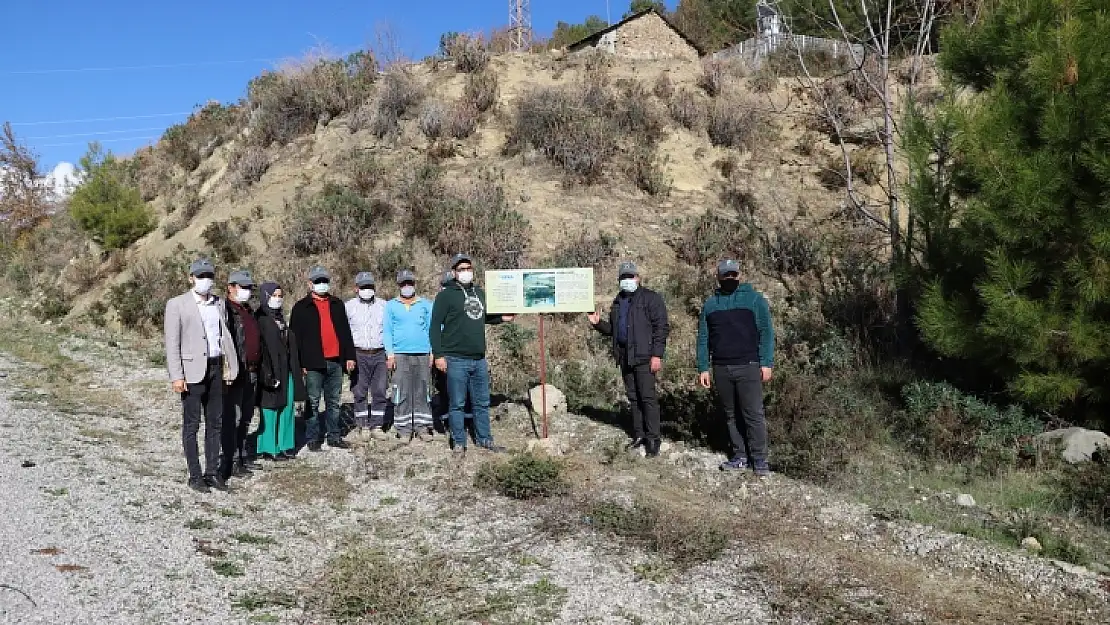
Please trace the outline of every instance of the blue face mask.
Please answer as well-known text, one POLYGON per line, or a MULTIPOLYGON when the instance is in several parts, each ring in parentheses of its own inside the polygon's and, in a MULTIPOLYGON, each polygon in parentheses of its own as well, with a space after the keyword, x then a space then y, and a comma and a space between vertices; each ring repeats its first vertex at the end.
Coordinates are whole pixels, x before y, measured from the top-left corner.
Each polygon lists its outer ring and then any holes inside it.
POLYGON ((638 286, 637 280, 633 278, 626 278, 620 280, 620 286, 621 290, 628 293, 632 293, 637 290, 638 286))

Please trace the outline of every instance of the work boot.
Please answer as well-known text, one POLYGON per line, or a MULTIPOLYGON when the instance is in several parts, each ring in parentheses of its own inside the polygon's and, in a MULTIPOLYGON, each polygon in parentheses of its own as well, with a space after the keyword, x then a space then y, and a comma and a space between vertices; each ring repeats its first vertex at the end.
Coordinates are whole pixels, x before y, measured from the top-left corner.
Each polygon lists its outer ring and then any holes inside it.
POLYGON ((720 464, 718 468, 722 471, 739 470, 744 470, 748 468, 747 458, 745 456, 737 455, 731 459, 720 464))
POLYGON ((645 444, 646 457, 653 458, 658 457, 660 452, 661 441, 657 439, 648 439, 645 444))
POLYGON ((771 471, 768 462, 765 460, 755 460, 753 463, 753 468, 756 476, 761 477, 767 477, 771 475, 771 471))
POLYGON ((200 493, 205 493, 205 494, 210 492, 210 488, 202 478, 193 478, 188 480, 188 487, 193 490, 200 493))
POLYGON ((630 450, 638 448, 645 445, 646 439, 642 437, 633 437, 627 445, 626 447, 630 450))
POLYGON ((230 491, 224 479, 217 475, 209 476, 204 478, 207 485, 216 490, 223 492, 230 491))
POLYGON ((324 451, 322 445, 322 443, 318 442, 308 443, 307 447, 310 452, 320 452, 324 451))
POLYGON ((351 445, 341 439, 335 439, 337 440, 327 442, 330 448, 343 449, 350 449, 351 445))

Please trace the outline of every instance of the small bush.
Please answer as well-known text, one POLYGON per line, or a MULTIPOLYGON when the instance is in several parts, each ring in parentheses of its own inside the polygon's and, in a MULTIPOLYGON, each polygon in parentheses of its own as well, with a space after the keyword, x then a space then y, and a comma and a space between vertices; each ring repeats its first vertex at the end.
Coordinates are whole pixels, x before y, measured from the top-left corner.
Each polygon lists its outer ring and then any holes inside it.
POLYGON ((615 108, 609 109, 611 105, 605 104, 606 110, 610 110, 616 124, 623 133, 636 136, 641 139, 638 143, 655 144, 663 134, 664 120, 662 115, 644 87, 639 81, 632 81, 622 85, 618 95, 615 99, 615 108))
POLYGON ((597 531, 611 534, 640 544, 648 550, 668 556, 678 568, 683 569, 716 559, 729 546, 731 533, 725 520, 705 515, 703 510, 686 508, 665 503, 642 500, 630 507, 611 502, 595 502, 585 511, 597 531))
POLYGON ((673 244, 678 259, 692 266, 701 268, 716 264, 719 260, 729 257, 739 259, 746 258, 752 245, 752 239, 749 233, 734 220, 727 218, 712 210, 708 210, 685 228, 684 235, 673 244))
POLYGON ((725 65, 722 61, 711 59, 702 62, 702 73, 698 76, 697 85, 711 97, 715 97, 721 94, 724 88, 726 77, 726 72, 725 65))
POLYGON ((604 232, 595 235, 587 232, 582 232, 574 236, 563 236, 561 245, 552 254, 550 258, 545 264, 551 267, 589 267, 598 268, 604 263, 617 257, 618 253, 617 244, 618 239, 614 236, 604 232))
POLYGON ((74 191, 69 202, 69 212, 78 225, 107 250, 126 248, 155 228, 154 214, 142 199, 136 187, 126 185, 123 179, 122 165, 110 154, 104 155, 94 148, 82 160, 82 167, 86 173, 86 178, 74 191))
POLYGON ((418 127, 428 140, 434 141, 440 138, 443 134, 444 125, 446 114, 445 106, 438 102, 427 102, 422 109, 418 119, 418 127))
POLYGON ((230 171, 234 172, 234 186, 241 188, 246 188, 259 181, 271 165, 269 158, 264 149, 254 146, 250 146, 234 152, 230 160, 228 167, 230 171))
POLYGON ((716 101, 710 111, 707 130, 712 143, 717 146, 733 148, 743 151, 752 151, 765 141, 774 136, 776 130, 769 114, 761 108, 758 103, 746 98, 735 97, 716 101))
POLYGON ((196 169, 202 160, 198 148, 191 143, 188 130, 184 124, 177 124, 167 129, 163 134, 159 143, 170 158, 175 164, 183 168, 187 173, 196 169))
POLYGON ((361 150, 356 148, 349 153, 344 161, 351 183, 352 188, 362 197, 367 198, 376 190, 385 183, 386 173, 385 167, 372 152, 361 150))
POLYGON ((1003 410, 961 392, 948 384, 927 382, 914 382, 903 388, 902 394, 906 409, 897 415, 896 432, 900 440, 907 448, 928 460, 942 459, 970 463, 990 473, 1013 464, 1030 442, 1033 436, 1044 429, 1040 421, 1028 415, 1019 406, 1011 406, 1003 410))
MULTIPOLYGON (((849 153, 849 159, 851 163, 853 180, 857 185, 861 183, 872 186, 880 183, 882 172, 881 167, 875 159, 875 153, 869 149, 858 149, 849 153)), ((833 155, 828 158, 823 166, 817 173, 818 180, 826 189, 835 190, 847 188, 847 173, 845 169, 843 156, 833 155)))
POLYGON ((490 60, 490 53, 486 43, 482 38, 459 34, 452 38, 447 49, 448 56, 455 64, 456 69, 461 72, 470 73, 480 72, 486 69, 490 60))
POLYGON ((131 268, 131 278, 111 288, 110 302, 117 312, 121 325, 126 328, 149 334, 160 332, 163 324, 166 301, 185 291, 188 286, 187 273, 189 264, 193 259, 179 246, 173 253, 157 261, 140 261, 131 268))
POLYGON ((468 102, 460 101, 455 104, 449 112, 445 129, 448 135, 455 139, 464 139, 470 137, 477 129, 480 115, 479 111, 468 102))
POLYGON ((362 546, 354 546, 346 549, 328 561, 324 572, 307 598, 307 608, 310 613, 322 613, 340 623, 372 623, 376 625, 403 625, 416 623, 461 622, 467 620, 461 607, 452 602, 440 598, 436 593, 402 591, 402 589, 440 589, 449 597, 458 584, 452 577, 448 563, 408 557, 395 560, 378 550, 362 546))
POLYGON ((230 220, 211 222, 201 234, 211 254, 221 263, 228 264, 236 264, 242 259, 245 246, 242 237, 247 227, 247 222, 240 218, 230 220))
POLYGON ((392 218, 392 209, 386 202, 365 199, 352 190, 329 183, 317 194, 308 199, 297 197, 288 209, 290 227, 286 231, 287 242, 291 250, 299 256, 312 256, 353 246, 364 240, 371 229, 380 227, 392 218))
POLYGON ((771 66, 764 64, 749 78, 749 83, 751 89, 757 93, 769 93, 778 87, 778 75, 771 66))
POLYGON ((534 147, 567 173, 589 185, 599 181, 606 166, 615 155, 619 131, 610 120, 594 112, 587 104, 588 92, 548 87, 542 87, 524 94, 517 100, 517 108, 510 134, 509 146, 518 150, 528 146, 534 147))
POLYGON ((38 319, 44 321, 56 320, 66 316, 71 308, 71 298, 67 297, 60 287, 50 285, 37 291, 32 304, 32 313, 38 319))
POLYGON ((655 198, 669 195, 673 181, 666 173, 665 168, 668 159, 665 155, 661 161, 653 148, 641 147, 634 152, 629 170, 629 177, 637 187, 655 198))
POLYGON ((398 68, 390 71, 386 74, 380 87, 378 98, 378 113, 397 119, 402 118, 422 101, 424 96, 423 88, 415 77, 403 69, 398 68))
POLYGON ((533 499, 550 497, 566 493, 568 485, 562 475, 563 467, 558 461, 530 453, 524 453, 515 456, 507 462, 501 463, 487 462, 480 467, 475 477, 475 485, 480 488, 496 491, 505 496, 516 499, 533 499))
POLYGON ((403 194, 408 201, 411 214, 408 225, 408 235, 428 241, 437 253, 452 254, 464 249, 494 266, 509 268, 516 267, 529 243, 530 227, 526 219, 518 212, 509 208, 503 189, 488 172, 471 186, 460 191, 446 189, 442 182, 442 172, 434 167, 425 167, 418 171, 413 179, 409 181, 403 194))
POLYGON ((1068 507, 1078 511, 1094 523, 1110 528, 1110 450, 1101 450, 1095 454, 1091 461, 1065 467, 1057 480, 1055 485, 1063 497, 1068 507))
POLYGON ((198 215, 202 207, 203 203, 196 188, 190 187, 185 190, 182 198, 179 203, 180 205, 180 216, 186 226, 198 215))
POLYGON ((673 97, 675 90, 669 75, 664 73, 659 75, 653 85, 652 93, 659 99, 663 101, 668 101, 673 97))
POLYGON ((704 102, 693 92, 683 88, 669 103, 668 108, 673 119, 686 129, 694 131, 698 130, 705 126, 708 115, 708 111, 704 102))
POLYGON ((497 104, 500 92, 497 75, 490 70, 468 75, 464 89, 463 99, 481 113, 488 111, 497 104))

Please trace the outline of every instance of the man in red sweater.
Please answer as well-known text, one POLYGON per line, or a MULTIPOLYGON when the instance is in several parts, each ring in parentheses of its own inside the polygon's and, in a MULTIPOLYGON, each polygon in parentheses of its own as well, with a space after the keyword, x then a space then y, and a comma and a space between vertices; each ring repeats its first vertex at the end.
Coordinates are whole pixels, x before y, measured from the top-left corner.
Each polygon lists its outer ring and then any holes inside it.
POLYGON ((319 425, 320 399, 324 400, 326 436, 329 447, 345 449, 350 446, 342 439, 339 426, 339 413, 344 373, 351 373, 355 367, 356 352, 343 301, 330 294, 330 275, 325 268, 316 265, 308 273, 309 294, 295 304, 292 310, 289 325, 294 336, 307 388, 308 401, 305 409, 307 445, 310 451, 321 451, 325 436, 319 425))

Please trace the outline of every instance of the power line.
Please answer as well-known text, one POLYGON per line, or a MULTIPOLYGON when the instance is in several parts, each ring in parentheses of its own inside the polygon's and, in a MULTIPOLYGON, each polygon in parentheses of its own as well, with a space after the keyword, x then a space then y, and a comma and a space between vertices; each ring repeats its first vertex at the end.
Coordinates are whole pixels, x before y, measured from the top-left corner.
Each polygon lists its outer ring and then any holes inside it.
POLYGON ((42 136, 21 137, 21 140, 44 140, 91 136, 98 136, 118 134, 123 134, 139 132, 158 131, 166 130, 161 127, 149 127, 143 128, 94 132, 42 136))
POLYGON ((130 66, 91 67, 81 68, 66 68, 31 70, 0 71, 0 75, 37 75, 67 73, 126 71, 157 69, 167 69, 193 67, 203 67, 262 62, 274 62, 274 59, 262 58, 241 60, 164 64, 157 64, 130 66))
POLYGON ((10 124, 13 126, 29 126, 50 125, 67 124, 86 123, 110 121, 144 119, 185 115, 191 115, 192 111, 181 112, 128 116, 121 116, 102 118, 95 118, 68 120, 40 121, 32 122, 16 122, 10 124))
MULTIPOLYGON (((152 135, 148 136, 129 137, 106 139, 98 141, 100 143, 127 141, 135 141, 153 139, 158 138, 158 135, 152 135)), ((34 146, 37 148, 62 147, 69 146, 86 145, 90 142, 72 142, 48 144, 34 146)))

